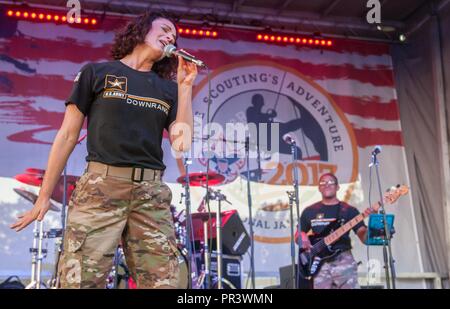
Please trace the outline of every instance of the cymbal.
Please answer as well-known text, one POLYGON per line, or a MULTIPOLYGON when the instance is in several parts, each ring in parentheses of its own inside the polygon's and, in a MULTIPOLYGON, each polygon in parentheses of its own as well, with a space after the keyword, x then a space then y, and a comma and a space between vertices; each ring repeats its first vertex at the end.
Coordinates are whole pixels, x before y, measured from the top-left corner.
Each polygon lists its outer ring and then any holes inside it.
MULTIPOLYGON (((25 189, 14 188, 13 190, 22 197, 29 201, 34 205, 38 197, 35 193, 29 191, 23 190, 25 189)), ((52 210, 58 212, 60 211, 59 207, 58 207, 51 202, 50 203, 50 210, 52 210)))
MULTIPOLYGON (((43 176, 46 170, 31 168, 27 168, 25 173, 16 175, 14 178, 19 181, 26 184, 36 186, 42 186, 43 176)), ((54 200, 60 203, 63 203, 64 183, 64 176, 60 176, 60 177, 51 197, 54 200)), ((72 175, 66 175, 67 188, 66 193, 66 199, 69 199, 75 187, 76 182, 80 177, 72 175)))
MULTIPOLYGON (((39 173, 38 171, 40 170, 35 169, 35 171, 28 171, 28 170, 32 170, 31 169, 27 169, 26 173, 19 174, 13 177, 17 180, 23 183, 36 186, 40 186, 42 184, 44 173, 39 173)), ((78 176, 70 175, 66 175, 66 180, 68 184, 75 184, 80 177, 78 176)), ((60 176, 60 178, 58 182, 58 184, 62 184, 64 180, 64 176, 60 176)))
MULTIPOLYGON (((206 186, 207 176, 207 174, 202 172, 198 172, 196 173, 192 173, 188 174, 190 187, 191 186, 206 186)), ((225 180, 224 176, 214 172, 209 172, 208 179, 208 186, 212 186, 220 184, 225 180)), ((183 186, 186 182, 186 176, 184 175, 177 178, 177 182, 183 184, 183 186)))
POLYGON ((15 179, 23 183, 35 186, 39 186, 42 184, 43 176, 39 176, 34 174, 19 174, 13 177, 15 178, 15 179))
POLYGON ((39 175, 43 176, 45 172, 45 170, 44 169, 32 168, 26 168, 25 170, 26 174, 39 175))

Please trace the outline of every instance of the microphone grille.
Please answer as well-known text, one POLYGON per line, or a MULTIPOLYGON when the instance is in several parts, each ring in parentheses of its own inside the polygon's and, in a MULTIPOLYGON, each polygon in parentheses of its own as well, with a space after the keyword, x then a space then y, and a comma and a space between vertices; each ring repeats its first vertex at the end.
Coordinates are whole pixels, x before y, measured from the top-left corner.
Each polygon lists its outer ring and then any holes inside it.
POLYGON ((169 44, 164 47, 164 52, 163 52, 165 57, 168 57, 172 56, 173 52, 177 49, 176 48, 174 45, 170 44, 169 44))

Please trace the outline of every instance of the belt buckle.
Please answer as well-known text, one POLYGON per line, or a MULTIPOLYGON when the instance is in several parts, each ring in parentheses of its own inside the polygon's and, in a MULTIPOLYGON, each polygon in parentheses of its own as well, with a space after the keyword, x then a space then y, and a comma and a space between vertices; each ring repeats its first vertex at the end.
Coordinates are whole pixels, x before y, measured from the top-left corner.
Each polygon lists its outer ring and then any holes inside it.
POLYGON ((141 182, 143 181, 144 173, 144 169, 142 168, 137 168, 133 167, 132 170, 132 180, 136 182, 141 182), (136 176, 136 170, 140 170, 140 173, 138 181, 135 176, 136 176))

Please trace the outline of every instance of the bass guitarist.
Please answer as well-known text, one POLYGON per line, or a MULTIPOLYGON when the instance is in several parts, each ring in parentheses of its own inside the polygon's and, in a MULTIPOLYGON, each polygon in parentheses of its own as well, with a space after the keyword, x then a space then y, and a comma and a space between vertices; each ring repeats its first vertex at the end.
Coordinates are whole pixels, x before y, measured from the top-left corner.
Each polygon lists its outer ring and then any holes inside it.
MULTIPOLYGON (((301 215, 301 219, 302 250, 310 250, 317 240, 321 239, 329 234, 335 229, 356 217, 360 213, 356 208, 338 200, 337 193, 339 186, 337 177, 333 173, 322 174, 319 180, 319 190, 322 195, 322 201, 305 208, 301 215)), ((357 273, 357 264, 351 252, 352 249, 349 231, 338 240, 332 244, 329 252, 331 257, 324 256, 323 261, 319 270, 312 278, 314 289, 350 289, 359 288, 357 273)), ((366 243, 367 232, 367 228, 363 220, 353 227, 353 231, 357 234, 362 243, 366 243)), ((371 210, 367 209, 365 215, 370 214, 371 210)), ((298 232, 296 235, 296 241, 298 244, 298 232)))

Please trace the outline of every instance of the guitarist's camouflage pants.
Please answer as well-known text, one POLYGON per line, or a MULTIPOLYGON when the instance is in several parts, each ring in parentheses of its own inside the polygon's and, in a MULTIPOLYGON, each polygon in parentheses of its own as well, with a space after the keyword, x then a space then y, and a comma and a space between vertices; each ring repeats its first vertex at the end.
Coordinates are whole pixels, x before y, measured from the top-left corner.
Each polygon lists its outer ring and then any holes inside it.
POLYGON ((178 251, 176 246, 173 220, 170 210, 170 204, 172 196, 169 186, 158 180, 137 182, 86 171, 79 180, 69 203, 68 220, 64 242, 64 251, 59 262, 58 277, 61 288, 105 288, 107 278, 112 267, 115 250, 121 240, 130 274, 135 281, 138 288, 177 288, 179 281, 178 251))
POLYGON ((314 289, 354 289, 359 288, 358 282, 357 269, 357 264, 350 250, 341 253, 336 257, 333 260, 325 262, 322 266, 318 274, 314 278, 314 289))

